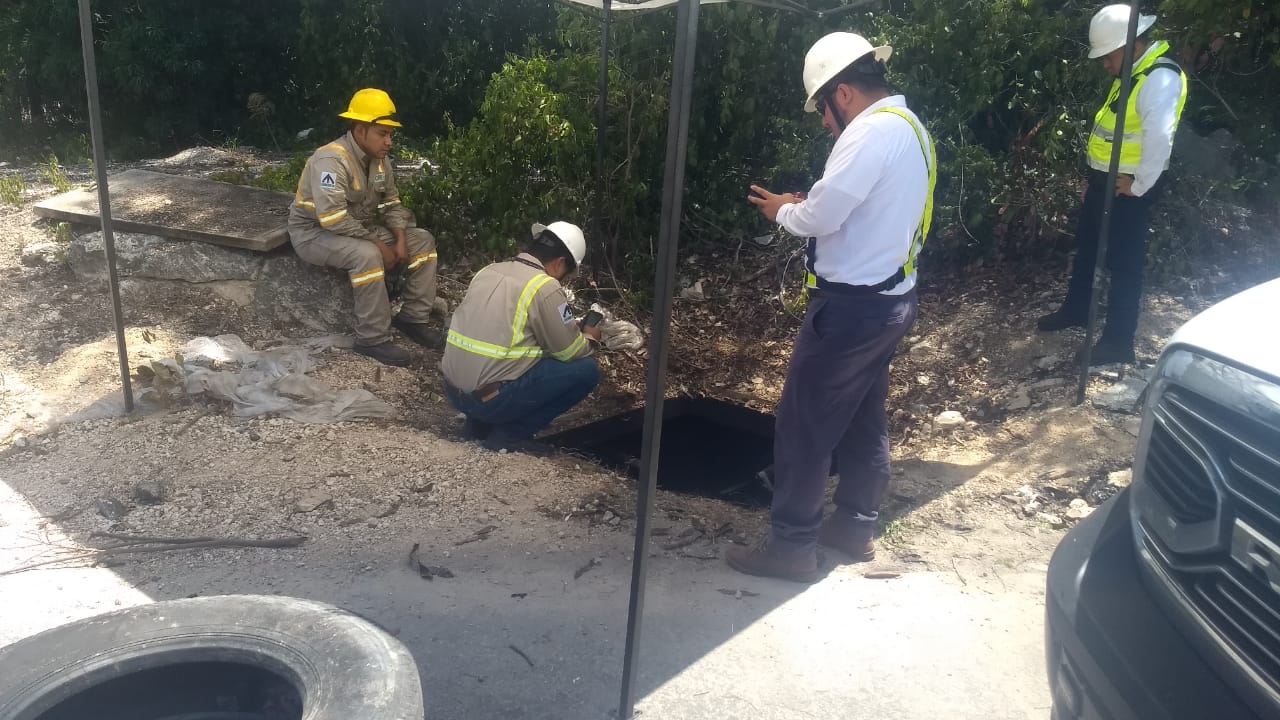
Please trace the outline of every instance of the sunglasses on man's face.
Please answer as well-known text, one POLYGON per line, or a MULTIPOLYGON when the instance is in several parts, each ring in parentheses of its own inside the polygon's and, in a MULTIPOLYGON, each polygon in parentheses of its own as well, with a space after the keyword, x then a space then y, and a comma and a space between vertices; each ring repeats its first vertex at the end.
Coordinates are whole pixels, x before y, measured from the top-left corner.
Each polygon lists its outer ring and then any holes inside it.
POLYGON ((815 107, 817 111, 821 116, 825 116, 828 104, 826 98, 820 98, 815 101, 815 107))

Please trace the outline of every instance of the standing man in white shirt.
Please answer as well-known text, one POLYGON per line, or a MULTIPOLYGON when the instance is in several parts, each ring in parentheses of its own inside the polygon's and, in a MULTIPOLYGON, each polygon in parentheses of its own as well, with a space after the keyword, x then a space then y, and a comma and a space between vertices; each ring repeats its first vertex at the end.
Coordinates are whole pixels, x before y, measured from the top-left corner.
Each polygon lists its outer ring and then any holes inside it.
POLYGON ((936 173, 933 145, 921 121, 907 108, 904 96, 893 94, 885 78, 885 63, 893 49, 873 46, 858 34, 836 32, 819 39, 807 53, 803 77, 807 97, 805 110, 818 112, 835 141, 822 177, 806 195, 776 194, 754 185, 749 200, 795 236, 809 237, 806 281, 809 297, 804 323, 797 339, 776 417, 774 456, 775 486, 769 536, 753 547, 734 547, 725 555, 729 565, 743 573, 806 582, 818 579, 817 543, 846 553, 855 563, 874 557, 874 532, 881 502, 890 477, 890 454, 886 408, 890 361, 898 344, 916 319, 916 258, 929 230, 936 173), (833 513, 823 521, 824 496, 833 454, 840 474, 833 513))
MULTIPOLYGON (((1187 77, 1177 63, 1166 56, 1170 48, 1166 41, 1151 42, 1148 36, 1157 16, 1140 14, 1132 70, 1133 84, 1128 101, 1119 170, 1112 210, 1107 259, 1111 277, 1105 328, 1091 355, 1091 365, 1135 361, 1134 343, 1141 300, 1150 209, 1166 185, 1164 173, 1168 166, 1175 132, 1187 97, 1187 77)), ((1090 59, 1102 58, 1105 70, 1114 78, 1106 101, 1096 115, 1088 146, 1089 179, 1077 227, 1077 250, 1066 297, 1058 310, 1039 319, 1038 330, 1053 331, 1087 324, 1108 171, 1110 167, 1121 83, 1119 79, 1131 6, 1117 3, 1103 8, 1093 17, 1090 27, 1090 59)))

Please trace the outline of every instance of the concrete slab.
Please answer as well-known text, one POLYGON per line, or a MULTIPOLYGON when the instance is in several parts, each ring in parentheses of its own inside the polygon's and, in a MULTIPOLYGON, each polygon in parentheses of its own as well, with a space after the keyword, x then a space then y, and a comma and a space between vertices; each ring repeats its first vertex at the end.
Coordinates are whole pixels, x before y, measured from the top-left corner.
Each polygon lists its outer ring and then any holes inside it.
MULTIPOLYGON (((286 222, 292 195, 203 179, 178 176, 142 170, 131 170, 108 177, 114 226, 117 231, 140 233, 264 252, 272 250, 288 241, 286 222)), ((34 210, 38 216, 96 226, 100 225, 97 190, 78 189, 36 204, 34 210)))

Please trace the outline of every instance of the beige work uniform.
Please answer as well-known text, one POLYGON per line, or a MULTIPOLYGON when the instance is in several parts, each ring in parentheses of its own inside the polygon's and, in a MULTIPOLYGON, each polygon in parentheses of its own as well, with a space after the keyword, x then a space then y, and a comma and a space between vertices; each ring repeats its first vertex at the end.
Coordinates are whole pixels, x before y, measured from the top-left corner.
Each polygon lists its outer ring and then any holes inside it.
POLYGON ((391 312, 381 251, 373 243, 395 244, 394 228, 405 229, 409 258, 400 317, 408 322, 427 323, 436 295, 437 252, 433 235, 417 227, 413 213, 401 205, 391 161, 369 158, 349 133, 316 151, 306 163, 290 210, 288 228, 292 245, 299 256, 308 263, 340 268, 348 272, 354 295, 356 342, 361 345, 375 345, 390 339, 391 312))
POLYGON ((530 254, 520 254, 517 260, 495 263, 484 268, 474 277, 462 302, 454 312, 441 365, 445 380, 458 390, 469 393, 488 384, 516 380, 544 358, 567 361, 593 354, 593 346, 579 329, 570 309, 566 295, 560 283, 543 271, 541 263, 530 254))

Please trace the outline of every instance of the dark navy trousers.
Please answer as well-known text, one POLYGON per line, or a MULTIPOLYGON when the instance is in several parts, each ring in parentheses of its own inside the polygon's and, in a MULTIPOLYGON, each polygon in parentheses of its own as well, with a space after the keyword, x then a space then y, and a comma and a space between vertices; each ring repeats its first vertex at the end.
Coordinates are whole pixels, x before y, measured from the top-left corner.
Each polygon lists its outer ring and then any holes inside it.
MULTIPOLYGON (((1143 285, 1150 209, 1162 191, 1165 181, 1164 176, 1141 197, 1117 196, 1113 204, 1106 262, 1111 278, 1107 302, 1105 327, 1100 340, 1105 343, 1125 347, 1133 347, 1138 322, 1143 285)), ((1063 303, 1063 310, 1082 322, 1087 319, 1092 293, 1093 277, 1100 231, 1107 173, 1094 170, 1089 172, 1088 183, 1077 226, 1077 248, 1067 295, 1063 303)))
POLYGON ((875 519, 890 478, 890 454, 886 403, 889 381, 889 365, 900 340, 906 335, 918 315, 915 289, 903 295, 866 294, 848 295, 812 289, 804 323, 796 341, 776 417, 774 453, 774 493, 772 505, 770 547, 773 551, 804 553, 815 549, 831 462, 834 454, 840 480, 834 497, 838 513, 875 519))

